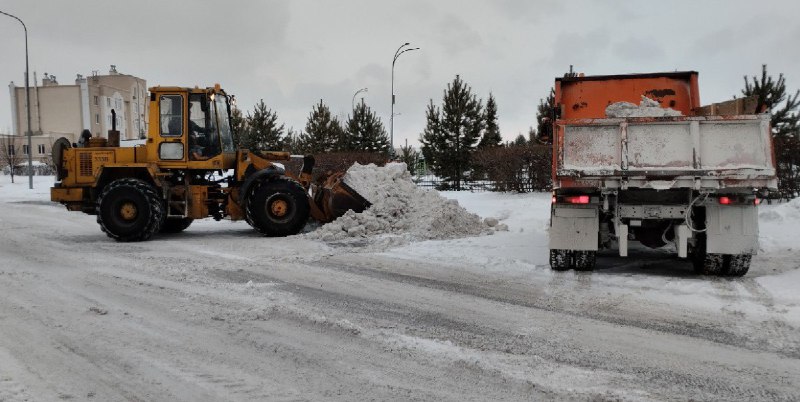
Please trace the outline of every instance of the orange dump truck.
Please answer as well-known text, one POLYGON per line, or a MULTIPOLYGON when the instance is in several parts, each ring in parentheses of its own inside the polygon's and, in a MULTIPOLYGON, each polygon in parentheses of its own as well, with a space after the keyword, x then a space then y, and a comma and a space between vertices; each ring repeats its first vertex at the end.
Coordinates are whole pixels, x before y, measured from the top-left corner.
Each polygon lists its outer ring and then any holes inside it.
POLYGON ((646 247, 659 248, 672 244, 679 257, 691 259, 697 272, 708 275, 742 276, 749 270, 751 257, 758 250, 757 194, 776 188, 775 166, 768 114, 757 114, 752 99, 742 99, 700 107, 697 72, 664 73, 556 78, 555 86, 555 109, 552 170, 554 187, 550 232, 550 265, 555 270, 593 270, 598 249, 617 248, 620 256, 627 257, 629 241, 637 241, 646 247))

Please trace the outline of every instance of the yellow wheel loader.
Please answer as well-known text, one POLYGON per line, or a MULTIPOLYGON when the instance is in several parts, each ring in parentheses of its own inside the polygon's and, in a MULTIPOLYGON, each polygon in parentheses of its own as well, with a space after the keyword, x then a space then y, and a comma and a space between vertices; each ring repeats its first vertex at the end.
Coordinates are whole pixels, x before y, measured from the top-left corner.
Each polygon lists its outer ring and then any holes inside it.
POLYGON ((313 156, 305 156, 301 173, 294 175, 286 172, 279 162, 291 159, 289 153, 239 149, 234 145, 230 123, 231 98, 217 85, 208 88, 150 87, 149 126, 145 144, 132 147, 119 147, 119 133, 113 127, 107 138, 92 138, 85 130, 79 143, 73 144, 63 137, 53 145, 53 159, 57 169, 57 179, 51 190, 51 200, 63 204, 69 210, 95 215, 102 231, 117 241, 140 241, 149 239, 155 233, 175 233, 183 231, 196 219, 211 217, 215 219, 246 220, 254 229, 267 236, 285 236, 300 233, 310 216, 324 223, 331 221, 350 209, 361 212, 370 204, 342 181, 343 172, 330 175, 325 179, 312 183, 313 156))

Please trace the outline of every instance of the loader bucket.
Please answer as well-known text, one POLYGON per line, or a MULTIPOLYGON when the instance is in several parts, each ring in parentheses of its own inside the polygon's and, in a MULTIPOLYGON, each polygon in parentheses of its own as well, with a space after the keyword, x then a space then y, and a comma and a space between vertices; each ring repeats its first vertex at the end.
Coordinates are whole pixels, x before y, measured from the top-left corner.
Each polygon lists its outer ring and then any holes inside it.
POLYGON ((321 184, 316 185, 313 189, 312 216, 316 219, 323 223, 330 222, 345 214, 349 210, 356 212, 362 212, 371 206, 371 203, 364 198, 342 180, 344 173, 340 172, 329 175, 321 184))

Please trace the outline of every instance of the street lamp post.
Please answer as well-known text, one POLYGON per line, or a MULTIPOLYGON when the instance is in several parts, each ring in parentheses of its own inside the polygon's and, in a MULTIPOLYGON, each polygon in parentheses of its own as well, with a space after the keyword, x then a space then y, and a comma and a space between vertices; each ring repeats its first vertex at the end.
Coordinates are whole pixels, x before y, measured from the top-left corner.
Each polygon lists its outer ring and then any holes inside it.
POLYGON ((354 93, 351 104, 351 110, 354 110, 355 108, 354 101, 355 103, 355 97, 360 93, 364 92, 368 92, 368 88, 365 87, 358 90, 354 93))
POLYGON ((394 55, 392 64, 391 77, 391 90, 392 94, 391 101, 390 129, 390 151, 393 157, 394 156, 393 135, 393 124, 394 114, 393 110, 395 102, 394 83, 394 70, 395 64, 400 55, 404 53, 410 51, 417 50, 420 48, 412 48, 402 49, 405 47, 410 45, 410 43, 406 42, 397 49, 394 55))
POLYGON ((25 76, 26 101, 27 115, 27 125, 28 163, 29 185, 29 189, 33 189, 33 180, 32 157, 31 123, 29 76, 28 47, 27 32, 27 28, 22 20, 15 16, 2 11, 0 13, 15 19, 22 24, 25 36, 25 59, 26 63, 25 76))

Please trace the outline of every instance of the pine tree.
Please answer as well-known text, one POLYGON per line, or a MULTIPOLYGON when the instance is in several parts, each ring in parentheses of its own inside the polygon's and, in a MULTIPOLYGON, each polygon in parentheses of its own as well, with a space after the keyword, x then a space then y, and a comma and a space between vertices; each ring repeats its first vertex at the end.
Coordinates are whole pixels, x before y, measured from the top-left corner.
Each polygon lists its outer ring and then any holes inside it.
POLYGON ((244 134, 240 139, 242 148, 253 150, 282 150, 284 146, 284 124, 277 124, 277 114, 266 106, 262 99, 255 107, 252 116, 249 112, 246 118, 247 122, 244 134))
POLYGON ((417 174, 417 167, 420 161, 420 153, 411 146, 406 145, 400 147, 400 153, 399 158, 401 162, 405 163, 410 174, 415 175, 417 174))
POLYGON ((242 141, 241 139, 246 129, 246 119, 242 115, 241 110, 235 107, 233 107, 231 111, 231 115, 230 122, 232 134, 233 142, 236 148, 242 147, 242 141))
POLYGON ((485 123, 486 124, 484 132, 478 145, 478 149, 482 149, 486 148, 495 147, 502 145, 502 138, 497 121, 497 108, 495 100, 491 92, 486 104, 485 123))
POLYGON ((384 155, 388 155, 390 146, 388 136, 382 123, 375 113, 363 101, 354 108, 352 117, 349 117, 345 125, 345 135, 341 142, 341 149, 351 151, 364 151, 380 153, 384 155))
POLYGON ((315 105, 309 115, 304 133, 300 135, 300 148, 306 153, 317 153, 332 152, 341 148, 340 142, 343 137, 343 130, 337 118, 332 115, 328 107, 320 100, 319 104, 315 105))
POLYGON ((800 89, 792 96, 787 94, 785 79, 781 72, 777 81, 767 74, 767 66, 763 64, 761 78, 753 76, 751 83, 745 75, 745 87, 742 91, 743 96, 750 96, 754 95, 758 97, 757 110, 772 113, 771 122, 772 132, 776 153, 778 184, 780 190, 790 196, 800 192, 800 118, 796 112, 800 104, 800 89))
POLYGON ((519 134, 516 138, 513 143, 513 145, 518 146, 527 144, 527 140, 523 134, 519 134))
POLYGON ((427 111, 428 123, 422 136, 423 154, 434 172, 451 184, 453 189, 461 191, 461 183, 465 177, 465 173, 471 169, 471 154, 474 150, 484 126, 482 103, 471 92, 471 88, 462 81, 458 75, 444 92, 441 111, 434 106, 432 100, 427 111))
POLYGON ((300 145, 300 133, 296 132, 292 126, 287 131, 285 138, 284 145, 284 150, 293 154, 302 154, 303 152, 300 145))
POLYGON ((554 97, 554 91, 551 87, 548 97, 545 99, 540 99, 537 109, 537 134, 536 138, 537 142, 545 144, 551 144, 553 139, 553 114, 555 98, 554 97))

